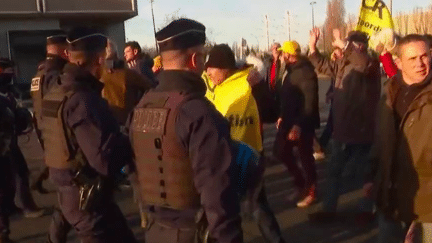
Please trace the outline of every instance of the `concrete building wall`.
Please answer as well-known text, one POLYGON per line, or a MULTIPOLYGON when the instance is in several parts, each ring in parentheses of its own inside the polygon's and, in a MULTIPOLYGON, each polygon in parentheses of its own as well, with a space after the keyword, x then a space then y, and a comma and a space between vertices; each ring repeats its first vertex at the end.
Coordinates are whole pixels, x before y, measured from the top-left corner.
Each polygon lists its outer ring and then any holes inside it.
POLYGON ((46 37, 53 35, 58 34, 60 30, 67 30, 74 26, 87 26, 98 29, 108 36, 116 43, 119 48, 119 56, 121 57, 123 53, 122 49, 125 42, 125 38, 124 21, 137 15, 137 0, 6 0, 8 1, 0 11, 0 57, 4 57, 11 58, 16 64, 17 77, 16 81, 19 87, 22 91, 27 92, 32 78, 36 72, 38 64, 45 58, 45 53, 46 37))
POLYGON ((36 19, 22 20, 18 19, 12 20, 6 20, 2 19, 4 20, 0 20, 0 57, 10 57, 9 48, 10 48, 8 38, 8 31, 16 31, 23 30, 21 31, 34 30, 56 30, 60 29, 60 24, 58 19, 36 19))
POLYGON ((106 29, 106 35, 115 42, 116 46, 117 44, 119 58, 122 58, 123 54, 123 48, 125 44, 125 31, 124 22, 119 22, 121 23, 112 24, 107 26, 106 29))
MULTIPOLYGON (((16 71, 17 75, 16 82, 23 94, 23 98, 27 98, 29 95, 28 91, 31 80, 37 71, 37 66, 45 57, 45 51, 46 37, 55 34, 60 30, 70 28, 71 24, 58 19, 30 19, 29 20, 19 19, 0 20, 0 56, 12 59, 16 64, 16 71)), ((78 25, 89 25, 96 26, 105 34, 117 44, 119 57, 122 58, 123 54, 123 49, 125 42, 124 22, 122 21, 111 23, 85 22, 73 21, 78 25)))

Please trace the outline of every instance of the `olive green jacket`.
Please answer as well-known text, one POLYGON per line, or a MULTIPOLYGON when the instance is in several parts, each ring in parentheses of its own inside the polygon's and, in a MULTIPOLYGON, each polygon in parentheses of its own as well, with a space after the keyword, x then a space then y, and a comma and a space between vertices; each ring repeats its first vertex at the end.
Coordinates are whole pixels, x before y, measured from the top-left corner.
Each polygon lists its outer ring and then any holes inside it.
MULTIPOLYGON (((432 83, 425 87, 421 93, 413 100, 398 127, 396 127, 394 106, 398 90, 397 79, 402 78, 400 72, 386 83, 385 92, 380 104, 378 112, 378 119, 374 145, 372 151, 372 164, 376 170, 375 187, 375 195, 379 209, 393 218, 407 222, 417 219, 422 222, 432 223, 432 83)), ((432 80, 432 73, 426 78, 432 80)))

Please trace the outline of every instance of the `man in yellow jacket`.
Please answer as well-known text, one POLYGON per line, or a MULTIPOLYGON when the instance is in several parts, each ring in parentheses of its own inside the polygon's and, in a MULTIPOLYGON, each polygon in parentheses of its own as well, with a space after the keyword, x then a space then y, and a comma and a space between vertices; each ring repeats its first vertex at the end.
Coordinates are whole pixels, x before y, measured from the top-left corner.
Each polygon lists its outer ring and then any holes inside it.
MULTIPOLYGON (((263 151, 260 121, 259 113, 257 103, 253 95, 251 86, 248 80, 248 76, 254 76, 251 68, 237 69, 234 54, 228 45, 222 44, 213 47, 209 54, 209 58, 206 64, 206 72, 202 75, 207 87, 207 91, 206 96, 215 106, 218 111, 229 121, 231 128, 231 139, 243 142, 249 145, 259 152, 263 151)), ((269 207, 264 187, 258 188, 257 188, 258 193, 258 198, 246 200, 250 205, 253 211, 253 215, 266 242, 281 243, 285 242, 281 236, 280 228, 273 213, 269 207)))
POLYGON ((208 60, 206 64, 206 72, 203 76, 208 88, 206 96, 215 106, 218 111, 229 121, 231 128, 231 135, 232 139, 247 143, 259 152, 263 151, 259 114, 257 104, 252 94, 252 90, 247 78, 252 68, 246 68, 239 71, 236 67, 235 58, 229 46, 225 44, 217 45, 210 51, 208 60))

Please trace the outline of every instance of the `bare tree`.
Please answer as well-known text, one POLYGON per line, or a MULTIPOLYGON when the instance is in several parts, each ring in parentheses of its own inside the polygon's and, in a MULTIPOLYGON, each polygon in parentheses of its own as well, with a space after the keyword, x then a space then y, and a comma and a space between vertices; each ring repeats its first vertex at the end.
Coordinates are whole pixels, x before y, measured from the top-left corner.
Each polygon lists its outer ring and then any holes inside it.
POLYGON ((432 30, 432 5, 430 5, 427 9, 425 18, 426 22, 425 25, 425 33, 427 34, 431 34, 432 30))
POLYGON ((432 22, 431 17, 432 19, 432 6, 429 6, 424 13, 425 14, 424 19, 424 33, 429 35, 432 29, 432 22))
POLYGON ((409 15, 405 14, 404 14, 401 16, 402 20, 403 30, 401 34, 403 35, 407 35, 409 32, 409 15))
POLYGON ((415 9, 414 11, 415 25, 416 33, 423 34, 428 34, 430 29, 431 20, 430 19, 431 16, 430 11, 430 6, 429 8, 425 10, 420 8, 415 9))
POLYGON ((346 33, 348 33, 350 31, 354 30, 356 26, 357 20, 356 16, 354 14, 350 13, 351 14, 348 14, 346 25, 346 33))
POLYGON ((402 15, 399 11, 395 18, 393 18, 395 22, 395 27, 394 29, 397 34, 399 35, 403 34, 401 33, 402 25, 402 15))
POLYGON ((180 15, 180 8, 178 9, 173 12, 169 14, 166 14, 163 22, 163 26, 165 26, 172 22, 172 21, 177 20, 181 18, 186 18, 186 16, 184 15, 180 15))
POLYGON ((323 31, 323 48, 325 52, 331 52, 332 48, 332 37, 333 29, 339 29, 343 37, 346 33, 345 16, 345 7, 344 0, 329 0, 327 6, 327 16, 324 24, 323 31))
POLYGON ((414 33, 419 34, 423 33, 422 32, 422 9, 420 8, 415 8, 412 14, 412 21, 414 33))
POLYGON ((402 36, 412 33, 423 34, 429 34, 432 30, 432 6, 427 7, 429 8, 424 9, 418 8, 414 9, 411 13, 402 13, 400 11, 394 19, 395 21, 395 32, 402 36))

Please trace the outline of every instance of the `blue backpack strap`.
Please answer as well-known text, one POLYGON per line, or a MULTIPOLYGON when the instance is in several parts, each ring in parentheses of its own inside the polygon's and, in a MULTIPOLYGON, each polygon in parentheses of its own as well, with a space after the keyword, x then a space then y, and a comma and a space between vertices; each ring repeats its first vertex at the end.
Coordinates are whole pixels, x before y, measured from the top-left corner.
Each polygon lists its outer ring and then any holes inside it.
POLYGON ((237 181, 237 186, 238 194, 241 196, 245 195, 247 190, 247 183, 250 178, 250 171, 254 170, 258 167, 259 159, 259 155, 252 147, 245 143, 236 141, 235 143, 237 148, 237 153, 235 161, 238 175, 236 175, 237 181))

